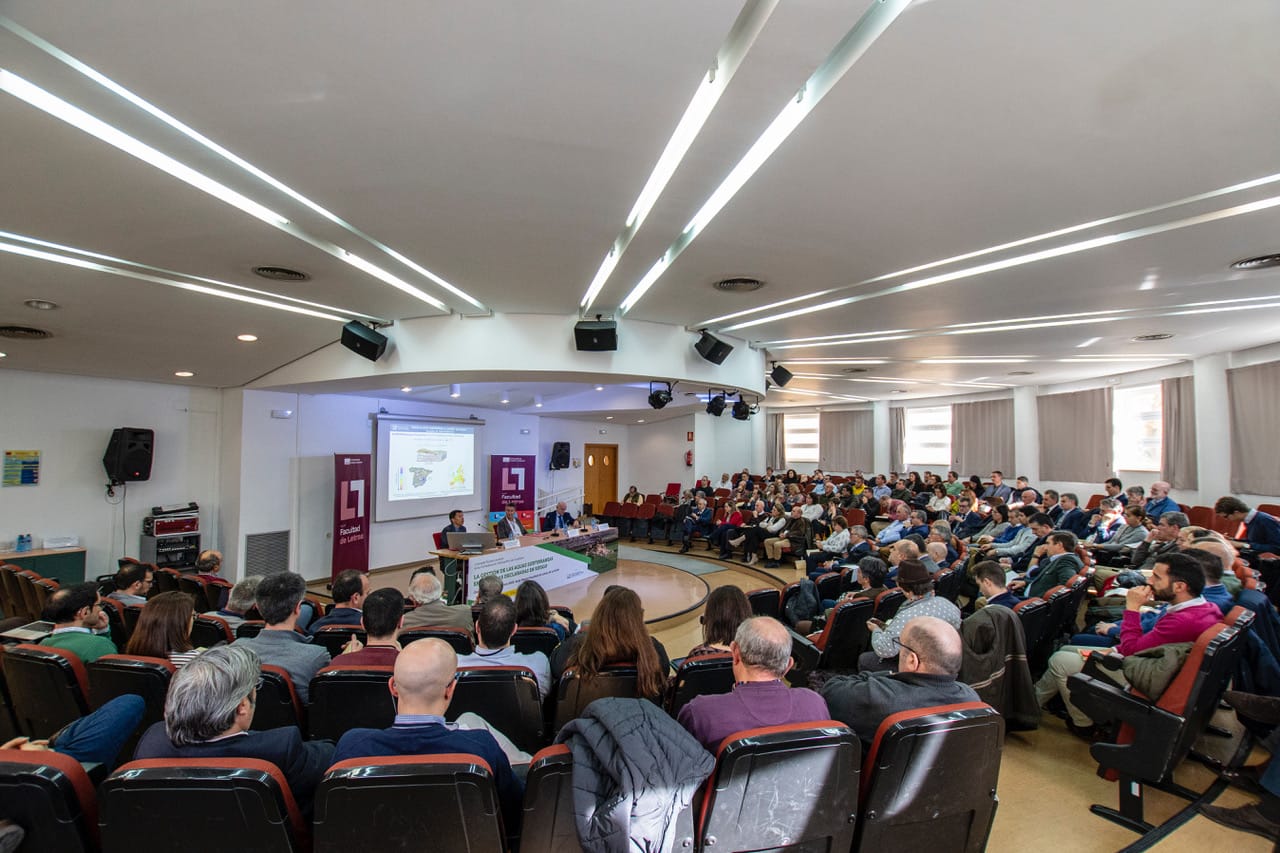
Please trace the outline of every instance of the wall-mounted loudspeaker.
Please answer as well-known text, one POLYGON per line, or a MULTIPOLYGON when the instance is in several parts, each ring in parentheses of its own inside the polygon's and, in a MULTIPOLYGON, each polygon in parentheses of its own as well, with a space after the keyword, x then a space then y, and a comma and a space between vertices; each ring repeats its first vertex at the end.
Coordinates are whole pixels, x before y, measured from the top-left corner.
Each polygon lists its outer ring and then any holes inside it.
POLYGON ((555 442, 552 448, 550 464, 550 470, 559 470, 568 468, 570 463, 570 444, 567 442, 555 442))
POLYGON ((784 386, 793 378, 793 374, 780 364, 775 364, 771 372, 770 377, 775 384, 780 387, 784 386))
POLYGON ((616 321, 598 320, 592 321, 581 321, 576 323, 574 331, 576 350, 581 351, 616 351, 618 347, 617 330, 617 325, 616 321))
POLYGON ((718 339, 704 331, 695 345, 696 351, 705 359, 716 364, 722 364, 726 358, 733 350, 733 346, 718 339))
POLYGON ((111 484, 115 485, 128 482, 149 480, 151 471, 154 442, 154 433, 151 429, 124 427, 113 431, 103 458, 103 464, 111 484))
POLYGON ((372 361, 379 359, 384 353, 386 349, 388 338, 377 331, 357 321, 352 321, 343 326, 340 344, 356 353, 372 361))

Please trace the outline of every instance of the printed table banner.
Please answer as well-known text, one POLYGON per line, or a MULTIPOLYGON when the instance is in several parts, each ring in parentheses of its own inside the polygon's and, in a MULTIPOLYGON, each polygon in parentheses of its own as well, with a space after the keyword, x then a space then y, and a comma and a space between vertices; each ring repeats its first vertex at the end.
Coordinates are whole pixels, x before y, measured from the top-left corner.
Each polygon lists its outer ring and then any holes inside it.
POLYGON ((617 528, 608 528, 602 531, 567 539, 560 539, 554 544, 548 542, 507 550, 494 551, 470 558, 467 567, 466 601, 474 601, 477 593, 476 587, 480 578, 490 574, 496 575, 503 581, 503 591, 511 595, 524 580, 536 580, 546 591, 571 584, 617 568, 617 528))
POLYGON ((332 578, 348 568, 365 572, 369 571, 369 560, 371 458, 371 454, 335 454, 335 490, 332 565, 332 578))

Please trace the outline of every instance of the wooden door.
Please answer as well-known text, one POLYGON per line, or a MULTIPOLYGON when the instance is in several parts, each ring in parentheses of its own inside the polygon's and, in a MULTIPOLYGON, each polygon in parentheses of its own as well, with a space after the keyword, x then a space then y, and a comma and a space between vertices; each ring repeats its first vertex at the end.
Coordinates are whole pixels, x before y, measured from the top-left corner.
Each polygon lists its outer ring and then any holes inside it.
POLYGON ((610 501, 616 501, 618 496, 617 473, 617 461, 618 444, 585 444, 584 449, 584 502, 589 503, 597 514, 603 511, 605 504, 610 501))

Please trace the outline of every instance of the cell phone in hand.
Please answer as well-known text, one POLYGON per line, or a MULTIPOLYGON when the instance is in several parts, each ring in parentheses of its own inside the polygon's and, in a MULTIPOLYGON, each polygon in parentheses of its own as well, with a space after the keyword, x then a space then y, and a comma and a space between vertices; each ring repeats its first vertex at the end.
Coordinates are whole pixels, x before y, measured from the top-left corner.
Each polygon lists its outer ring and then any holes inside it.
POLYGON ((868 621, 878 627, 883 629, 887 624, 884 620, 877 618, 873 618, 868 621))

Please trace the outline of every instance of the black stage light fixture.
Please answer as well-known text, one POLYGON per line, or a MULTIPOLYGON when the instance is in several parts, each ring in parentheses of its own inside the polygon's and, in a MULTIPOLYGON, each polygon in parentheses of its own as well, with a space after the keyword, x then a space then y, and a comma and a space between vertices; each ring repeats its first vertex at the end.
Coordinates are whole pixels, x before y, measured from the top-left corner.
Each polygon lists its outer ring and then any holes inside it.
POLYGON ((793 378, 793 374, 780 364, 775 362, 771 372, 770 377, 775 384, 780 387, 784 386, 793 378))
POLYGON ((734 419, 742 421, 748 421, 752 413, 752 407, 741 398, 733 404, 731 414, 734 419))
POLYGON ((377 361, 385 352, 388 340, 386 336, 358 321, 351 321, 343 326, 340 342, 343 346, 372 361, 377 361))
POLYGON ((660 382, 650 381, 650 392, 648 398, 649 405, 654 409, 662 409, 672 401, 672 383, 668 382, 660 382), (654 384, 660 384, 667 385, 665 389, 654 389, 654 384))
POLYGON ((726 398, 723 392, 711 397, 711 389, 708 389, 708 400, 706 406, 706 412, 712 416, 720 417, 726 407, 726 398))
POLYGON ((733 350, 733 346, 720 340, 703 330, 699 339, 695 344, 695 349, 703 358, 716 364, 722 364, 727 357, 733 350))

